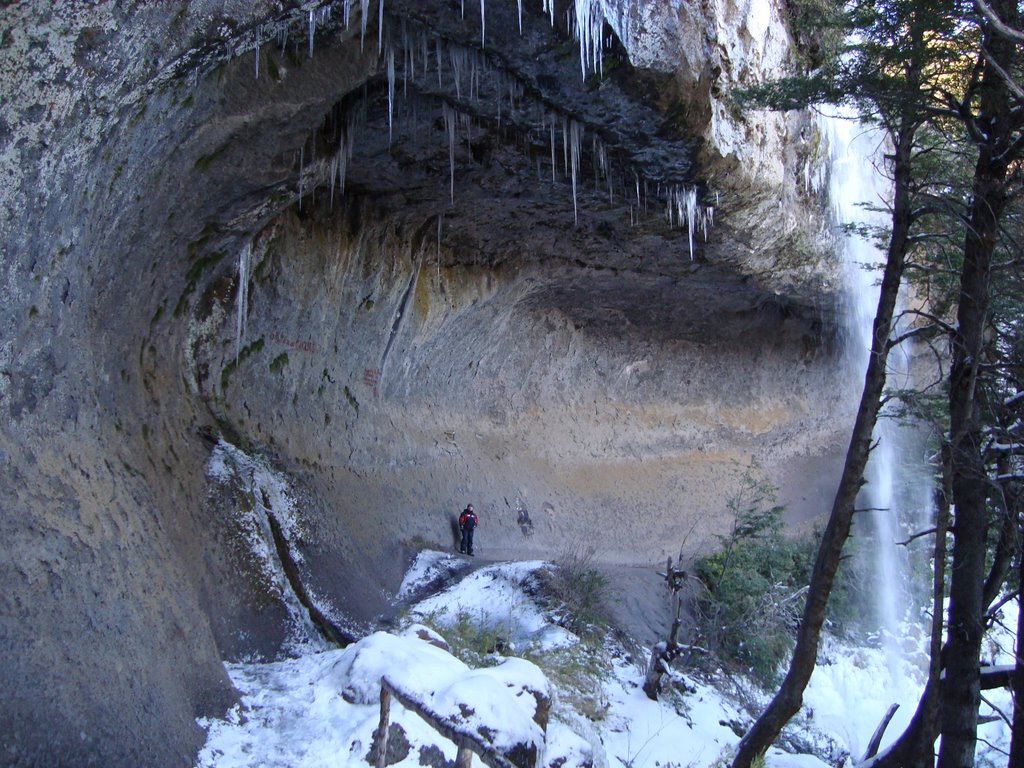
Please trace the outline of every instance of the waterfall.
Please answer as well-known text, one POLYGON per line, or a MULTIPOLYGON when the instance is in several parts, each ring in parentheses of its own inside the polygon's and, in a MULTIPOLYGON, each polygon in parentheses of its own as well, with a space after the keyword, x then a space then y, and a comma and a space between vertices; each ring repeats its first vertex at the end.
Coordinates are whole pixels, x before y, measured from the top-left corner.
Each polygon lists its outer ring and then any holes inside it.
MULTIPOLYGON (((879 131, 844 117, 830 119, 829 128, 833 154, 829 193, 836 217, 840 223, 885 227, 885 213, 864 209, 865 205, 882 206, 890 195, 890 184, 874 166, 882 152, 883 134, 879 131)), ((898 562, 892 544, 896 539, 896 511, 893 507, 893 438, 888 420, 880 415, 874 434, 875 445, 866 470, 865 484, 858 501, 858 508, 870 510, 862 514, 868 521, 880 544, 875 549, 875 566, 879 571, 882 582, 894 588, 875 591, 880 629, 892 636, 896 634, 902 600, 898 562)), ((873 241, 859 234, 846 234, 841 240, 849 297, 844 368, 851 380, 859 385, 862 381, 872 340, 872 326, 877 305, 879 265, 884 256, 873 241)))
MULTIPOLYGON (((911 429, 900 425, 888 410, 883 408, 873 434, 873 448, 865 472, 865 484, 858 498, 853 536, 857 543, 872 542, 864 556, 870 560, 863 564, 878 588, 869 589, 875 624, 869 628, 878 637, 889 679, 877 681, 890 703, 901 703, 901 710, 887 732, 887 742, 901 731, 901 724, 910 718, 924 678, 916 671, 922 662, 921 645, 914 649, 917 619, 910 593, 913 581, 906 549, 901 543, 909 529, 918 530, 926 526, 931 514, 931 494, 924 458, 916 459, 914 449, 919 442, 911 429)), ((832 151, 829 193, 837 222, 888 231, 890 221, 886 207, 891 198, 891 182, 879 171, 886 140, 882 131, 859 122, 847 113, 824 118, 822 125, 832 151)), ((850 231, 839 238, 848 289, 844 377, 849 382, 848 397, 859 398, 871 345, 873 322, 879 295, 878 283, 885 257, 871 236, 850 231)), ((910 374, 905 352, 898 348, 889 353, 886 390, 907 388, 910 374)))

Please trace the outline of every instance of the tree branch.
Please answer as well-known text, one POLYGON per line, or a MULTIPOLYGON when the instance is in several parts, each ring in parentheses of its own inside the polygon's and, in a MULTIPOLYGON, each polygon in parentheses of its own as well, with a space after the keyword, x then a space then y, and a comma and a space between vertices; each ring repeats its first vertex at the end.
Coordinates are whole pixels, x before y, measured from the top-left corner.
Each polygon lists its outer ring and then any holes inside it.
POLYGON ((913 542, 914 540, 937 533, 937 528, 933 527, 926 530, 920 531, 909 536, 906 540, 897 542, 897 545, 902 546, 906 546, 913 542))
POLYGON ((994 11, 985 0, 975 0, 975 5, 992 26, 995 31, 1002 36, 1018 43, 1024 43, 1024 33, 1007 25, 996 15, 994 11))

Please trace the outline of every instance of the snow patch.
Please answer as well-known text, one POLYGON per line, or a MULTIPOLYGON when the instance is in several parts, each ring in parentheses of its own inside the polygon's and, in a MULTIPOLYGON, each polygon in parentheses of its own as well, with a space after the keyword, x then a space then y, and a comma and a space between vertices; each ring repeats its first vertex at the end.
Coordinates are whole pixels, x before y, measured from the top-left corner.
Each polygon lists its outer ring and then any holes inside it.
MULTIPOLYGON (((376 632, 347 650, 311 654, 288 662, 228 666, 231 678, 242 694, 242 705, 222 720, 200 720, 210 734, 197 765, 210 768, 242 765, 364 768, 379 714, 380 677, 386 676, 404 690, 415 691, 438 709, 471 702, 479 725, 522 723, 509 731, 517 737, 537 736, 528 723, 534 702, 507 695, 520 687, 551 692, 552 703, 543 766, 564 757, 566 767, 592 760, 595 768, 675 768, 719 765, 730 757, 739 739, 731 726, 751 722, 743 707, 723 690, 736 688, 738 682, 719 672, 713 682, 682 671, 676 674, 686 688, 651 702, 642 692, 643 666, 609 638, 601 645, 610 671, 596 683, 603 710, 588 717, 571 707, 569 693, 526 660, 491 654, 498 666, 473 670, 439 646, 437 633, 413 622, 399 636, 376 632)), ((882 648, 854 648, 831 639, 825 645, 821 663, 805 693, 806 708, 787 730, 790 743, 805 744, 823 757, 772 750, 767 754, 767 768, 819 768, 845 760, 843 746, 858 756, 893 694, 886 681, 891 667, 882 648)), ((542 638, 556 636, 569 648, 582 643, 575 635, 555 625, 530 595, 535 570, 552 566, 542 562, 497 564, 475 571, 437 595, 412 607, 409 622, 428 615, 443 630, 444 618, 464 613, 487 620, 509 620, 522 631, 529 649, 536 650, 542 638)), ((392 701, 392 722, 400 724, 410 745, 408 756, 397 764, 401 768, 419 768, 420 750, 436 747, 447 760, 454 760, 455 748, 412 713, 392 701)), ((1012 663, 1017 606, 1013 602, 1003 607, 1001 625, 986 638, 986 660, 998 664, 1012 663)), ((445 553, 428 552, 417 558, 402 584, 408 595, 449 565, 445 553)), ((1010 729, 998 722, 982 726, 981 737, 1005 749, 1010 729)), ((1011 712, 1008 692, 992 691, 985 695, 1005 712, 1011 712)), ((916 693, 905 704, 908 718, 916 704, 916 693)), ((894 738, 901 728, 894 722, 888 734, 894 738)))

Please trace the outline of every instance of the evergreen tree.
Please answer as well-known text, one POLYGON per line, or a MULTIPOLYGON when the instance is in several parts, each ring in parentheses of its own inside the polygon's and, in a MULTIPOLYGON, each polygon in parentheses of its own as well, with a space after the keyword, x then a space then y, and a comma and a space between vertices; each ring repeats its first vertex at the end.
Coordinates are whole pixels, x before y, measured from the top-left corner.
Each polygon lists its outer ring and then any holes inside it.
MULTIPOLYGON (((987 596, 1003 582, 997 568, 985 575, 991 483, 985 459, 987 426, 984 393, 986 337, 992 326, 990 288, 995 254, 1002 234, 1001 220, 1012 196, 1012 176, 1021 152, 1022 91, 1014 78, 1019 69, 1018 8, 1009 0, 987 5, 933 0, 898 0, 875 3, 856 2, 822 15, 833 41, 837 29, 848 42, 810 74, 748 91, 743 99, 784 109, 816 101, 855 101, 864 117, 878 121, 890 135, 893 151, 888 163, 894 184, 892 225, 865 386, 843 474, 819 553, 790 669, 775 698, 741 742, 734 765, 744 768, 768 747, 801 704, 802 693, 813 669, 825 608, 843 545, 847 537, 884 385, 885 355, 898 340, 891 339, 892 309, 909 254, 916 251, 910 265, 934 280, 935 296, 944 298, 941 288, 956 285, 955 298, 933 306, 932 324, 909 335, 946 334, 952 351, 948 381, 949 435, 943 463, 955 509, 947 683, 938 687, 939 657, 932 663, 932 680, 910 730, 879 762, 897 765, 932 765, 935 735, 941 721, 940 768, 973 765, 980 686, 979 654, 987 596), (960 255, 943 271, 927 261, 951 220, 962 234, 960 255), (940 150, 950 157, 974 156, 969 197, 956 196, 961 185, 947 174, 950 165, 933 161, 940 150), (947 308, 957 316, 944 320, 947 308)), ((1004 513, 1002 531, 1015 532, 1017 520, 1004 513)), ((944 540, 936 542, 940 568, 944 540)), ((937 598, 941 599, 941 573, 937 574, 937 598)), ((1004 552, 1013 549, 1000 534, 1004 552)))

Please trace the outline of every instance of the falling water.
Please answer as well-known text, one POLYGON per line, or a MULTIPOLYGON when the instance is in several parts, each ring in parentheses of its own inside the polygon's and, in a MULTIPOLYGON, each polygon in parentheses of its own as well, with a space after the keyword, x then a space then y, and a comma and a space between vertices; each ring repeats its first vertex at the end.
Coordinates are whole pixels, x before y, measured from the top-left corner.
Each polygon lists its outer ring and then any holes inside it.
MULTIPOLYGON (((891 678, 886 688, 893 701, 913 702, 919 689, 905 641, 913 632, 910 595, 911 577, 907 553, 898 541, 906 538, 904 526, 922 526, 932 511, 923 458, 913 467, 912 435, 883 409, 874 430, 872 451, 865 472, 865 485, 858 498, 854 535, 872 542, 867 566, 876 577, 879 588, 871 590, 880 638, 891 678)), ((891 195, 891 182, 877 169, 885 148, 883 133, 851 119, 832 117, 823 122, 833 151, 829 191, 838 221, 886 229, 890 220, 885 210, 867 210, 865 206, 884 208, 891 195)), ((873 241, 857 234, 848 234, 841 238, 850 296, 847 329, 845 376, 853 384, 851 397, 858 397, 871 346, 873 322, 879 296, 878 277, 884 255, 873 241)), ((887 365, 887 389, 906 387, 909 374, 904 355, 898 347, 890 353, 887 365)))

